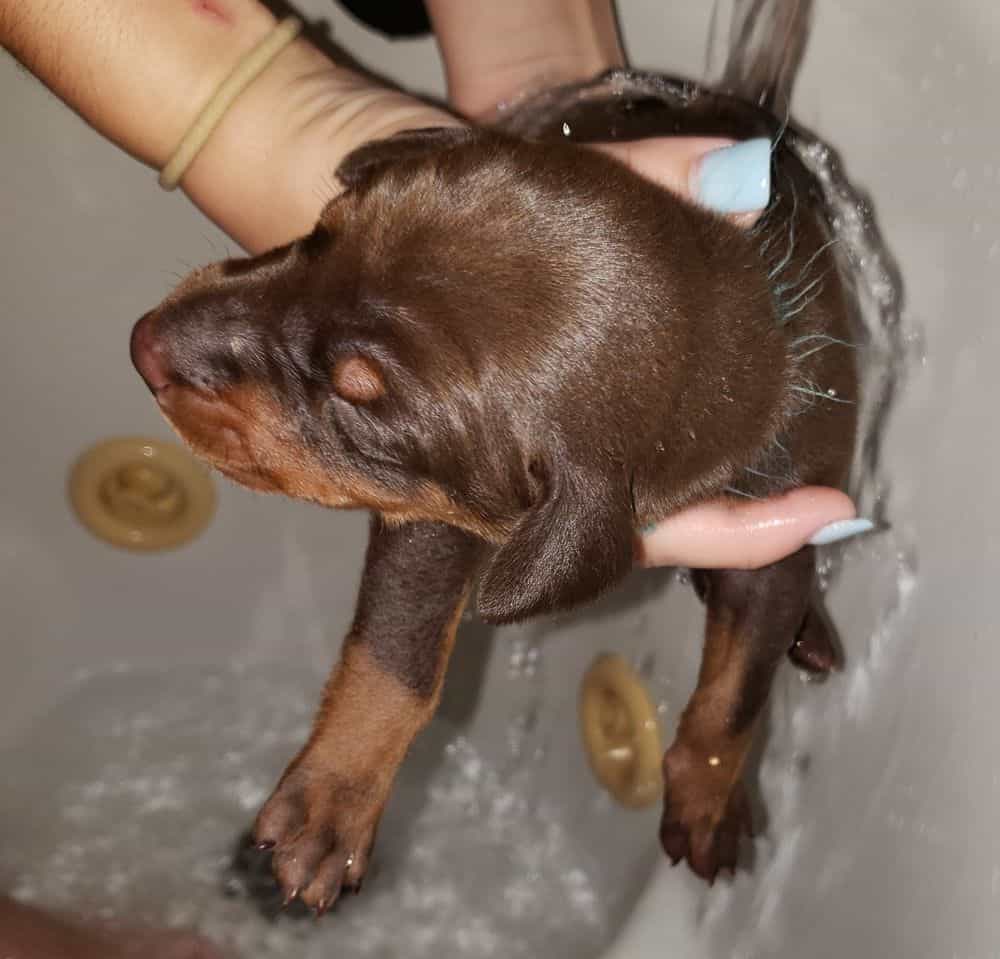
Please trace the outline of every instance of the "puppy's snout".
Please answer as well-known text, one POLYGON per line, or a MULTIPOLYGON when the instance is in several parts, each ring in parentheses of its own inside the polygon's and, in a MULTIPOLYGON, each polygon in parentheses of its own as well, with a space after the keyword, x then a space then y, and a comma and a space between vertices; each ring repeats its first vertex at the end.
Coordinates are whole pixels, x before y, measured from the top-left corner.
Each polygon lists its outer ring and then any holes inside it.
POLYGON ((160 393, 171 384, 171 375, 163 342, 157 338, 155 311, 146 314, 136 323, 131 334, 130 351, 133 364, 154 395, 160 393))

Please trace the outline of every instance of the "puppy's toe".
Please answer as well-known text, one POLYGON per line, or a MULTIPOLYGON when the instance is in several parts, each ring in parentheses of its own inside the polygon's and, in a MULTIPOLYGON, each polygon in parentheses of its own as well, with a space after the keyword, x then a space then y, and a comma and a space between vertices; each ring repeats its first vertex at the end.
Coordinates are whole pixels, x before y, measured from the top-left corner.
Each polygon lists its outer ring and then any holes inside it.
POLYGON ((333 906, 340 896, 344 883, 349 855, 339 850, 334 850, 318 866, 311 881, 301 894, 300 899, 307 906, 315 911, 317 916, 321 916, 333 906))
MULTIPOLYGON (((307 888, 311 888, 315 878, 326 863, 337 856, 337 838, 332 829, 322 826, 317 829, 304 828, 292 838, 282 842, 276 847, 272 861, 272 869, 288 901, 301 896, 307 888)), ((313 905, 309 901, 303 900, 308 905, 313 905)))
POLYGON ((716 830, 712 844, 712 861, 717 871, 727 871, 734 875, 739 856, 741 835, 739 828, 735 824, 724 822, 716 830))
POLYGON ((688 859, 689 866, 694 873, 712 885, 720 868, 715 832, 709 828, 702 828, 693 829, 688 859))
POLYGON ((296 790, 283 790, 280 785, 258 814, 253 833, 254 840, 258 849, 265 850, 274 849, 291 839, 295 835, 300 832, 305 823, 306 809, 303 793, 296 790))
POLYGON ((689 849, 689 832, 687 826, 670 816, 669 810, 665 808, 660 829, 660 837, 661 845, 674 866, 687 857, 689 849))

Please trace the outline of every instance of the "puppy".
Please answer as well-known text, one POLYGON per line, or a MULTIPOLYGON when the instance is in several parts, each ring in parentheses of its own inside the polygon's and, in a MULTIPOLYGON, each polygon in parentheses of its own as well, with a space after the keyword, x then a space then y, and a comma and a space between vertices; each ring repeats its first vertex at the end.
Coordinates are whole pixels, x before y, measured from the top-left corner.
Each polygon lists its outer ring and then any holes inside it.
MULTIPOLYGON (((410 743, 434 713, 460 616, 478 578, 478 612, 501 624, 582 605, 622 580, 633 565, 636 529, 711 496, 765 496, 805 484, 844 485, 854 449, 856 379, 849 342, 852 311, 836 269, 816 184, 787 144, 790 136, 767 111, 666 78, 619 74, 613 84, 556 92, 508 117, 505 129, 423 129, 362 147, 337 170, 346 191, 327 205, 311 235, 263 255, 200 268, 135 326, 132 357, 167 419, 197 454, 242 485, 335 507, 361 507, 372 511, 370 540, 355 619, 325 690, 310 736, 259 815, 255 832, 285 892, 321 912, 362 881, 382 809, 410 743), (757 227, 745 231, 656 187, 604 155, 570 141, 674 133, 772 137, 774 199, 757 227)), ((814 557, 808 548, 761 571, 696 571, 694 581, 707 606, 705 649, 699 681, 664 760, 666 790, 660 839, 668 855, 711 881, 720 868, 733 869, 750 816, 742 778, 748 750, 777 665, 785 653, 817 671, 833 666, 832 644, 814 594, 814 557)))

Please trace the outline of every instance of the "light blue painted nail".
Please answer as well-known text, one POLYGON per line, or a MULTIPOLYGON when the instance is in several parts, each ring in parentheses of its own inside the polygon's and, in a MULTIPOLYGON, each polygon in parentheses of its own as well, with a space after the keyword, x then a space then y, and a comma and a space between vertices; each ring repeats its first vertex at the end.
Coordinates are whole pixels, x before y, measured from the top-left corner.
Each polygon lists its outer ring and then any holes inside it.
POLYGON ((643 535, 647 535, 657 528, 655 523, 649 523, 641 526, 640 533, 643 535))
POLYGON ((764 209, 770 200, 771 144, 767 138, 755 138, 709 152, 700 160, 695 175, 695 195, 701 204, 721 213, 741 213, 764 209))
POLYGON ((868 519, 856 518, 833 522, 819 529, 807 542, 811 545, 828 545, 870 531, 874 528, 874 523, 868 519))

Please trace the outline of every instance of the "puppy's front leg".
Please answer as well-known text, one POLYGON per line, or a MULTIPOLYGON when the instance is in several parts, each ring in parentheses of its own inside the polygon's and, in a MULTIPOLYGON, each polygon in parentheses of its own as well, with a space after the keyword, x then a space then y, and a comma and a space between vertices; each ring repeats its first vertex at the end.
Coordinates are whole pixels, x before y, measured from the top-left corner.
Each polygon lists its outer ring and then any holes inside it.
POLYGON ((414 523, 390 528, 374 516, 355 620, 343 646, 340 661, 331 673, 308 742, 287 769, 256 820, 255 837, 262 848, 274 847, 274 872, 288 899, 297 896, 321 913, 337 899, 343 886, 356 889, 363 879, 378 822, 398 768, 417 733, 429 722, 436 708, 455 634, 483 548, 480 542, 468 534, 442 524, 414 523))
POLYGON ((707 614, 705 645, 697 687, 682 716, 675 740, 665 754, 663 765, 666 787, 661 833, 662 846, 675 863, 685 857, 697 875, 712 881, 720 868, 735 870, 741 834, 751 830, 750 811, 742 776, 757 721, 768 695, 776 668, 802 626, 809 605, 814 571, 813 549, 807 548, 770 567, 754 571, 697 571, 697 584, 706 602, 707 614))

